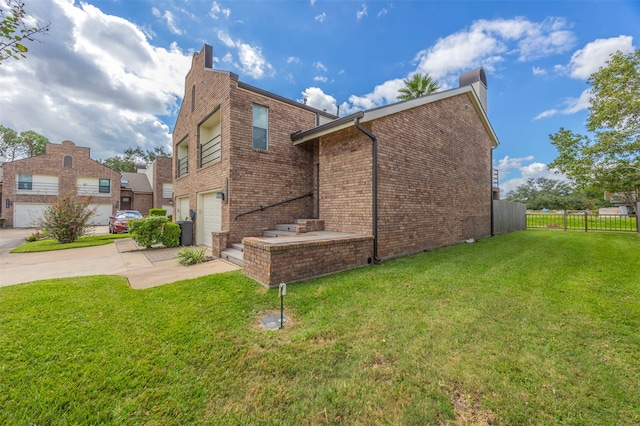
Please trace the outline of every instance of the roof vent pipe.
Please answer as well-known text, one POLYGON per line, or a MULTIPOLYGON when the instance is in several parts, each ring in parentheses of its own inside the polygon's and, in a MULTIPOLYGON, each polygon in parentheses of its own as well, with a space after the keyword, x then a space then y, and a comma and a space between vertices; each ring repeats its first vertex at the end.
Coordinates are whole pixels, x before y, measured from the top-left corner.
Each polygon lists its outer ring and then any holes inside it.
POLYGON ((377 154, 377 139, 375 135, 366 128, 361 125, 359 121, 363 113, 355 117, 354 122, 355 127, 362 132, 372 140, 372 223, 373 245, 373 259, 374 263, 379 263, 382 261, 378 256, 378 198, 377 171, 378 167, 377 154))

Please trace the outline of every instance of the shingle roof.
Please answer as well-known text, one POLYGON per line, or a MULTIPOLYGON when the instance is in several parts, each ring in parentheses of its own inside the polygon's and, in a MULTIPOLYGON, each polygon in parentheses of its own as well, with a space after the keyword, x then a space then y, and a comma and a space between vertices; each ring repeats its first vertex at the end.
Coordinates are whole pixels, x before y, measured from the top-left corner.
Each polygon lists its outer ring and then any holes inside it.
POLYGON ((130 189, 135 193, 153 193, 153 190, 149 181, 147 177, 144 173, 121 172, 121 187, 125 188, 130 189), (128 183, 122 183, 126 181, 128 183))

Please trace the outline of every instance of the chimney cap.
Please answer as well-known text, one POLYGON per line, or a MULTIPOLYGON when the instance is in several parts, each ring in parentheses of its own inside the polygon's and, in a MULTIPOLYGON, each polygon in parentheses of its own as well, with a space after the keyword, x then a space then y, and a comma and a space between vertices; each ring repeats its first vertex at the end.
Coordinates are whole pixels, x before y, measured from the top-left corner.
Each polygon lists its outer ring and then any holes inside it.
POLYGON ((481 82, 487 88, 487 81, 485 72, 483 68, 480 67, 473 70, 464 73, 460 76, 459 81, 459 87, 470 85, 477 82, 481 82))

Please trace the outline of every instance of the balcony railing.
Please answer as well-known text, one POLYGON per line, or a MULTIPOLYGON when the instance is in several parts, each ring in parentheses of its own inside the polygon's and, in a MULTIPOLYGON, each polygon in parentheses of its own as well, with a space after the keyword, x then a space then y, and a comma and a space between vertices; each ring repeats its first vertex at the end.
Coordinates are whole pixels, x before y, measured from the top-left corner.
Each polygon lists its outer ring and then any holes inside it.
POLYGON ((217 160, 221 159, 221 135, 218 135, 210 140, 200 145, 200 167, 217 160))
POLYGON ((179 158, 178 157, 177 164, 177 177, 179 177, 188 173, 188 155, 183 156, 185 157, 179 158))
POLYGON ((16 194, 43 195, 58 195, 58 182, 39 182, 16 182, 16 194))
POLYGON ((78 196, 103 196, 107 197, 111 196, 110 187, 102 187, 102 191, 100 191, 101 187, 97 184, 82 184, 77 186, 77 192, 78 196))

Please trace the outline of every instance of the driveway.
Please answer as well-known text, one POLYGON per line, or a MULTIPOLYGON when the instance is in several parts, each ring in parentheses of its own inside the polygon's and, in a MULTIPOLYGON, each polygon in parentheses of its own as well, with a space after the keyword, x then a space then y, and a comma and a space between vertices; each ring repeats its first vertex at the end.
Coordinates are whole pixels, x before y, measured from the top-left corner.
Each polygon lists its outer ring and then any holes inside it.
MULTIPOLYGON (((127 277, 132 288, 141 289, 153 287, 177 281, 240 269, 236 265, 221 259, 217 259, 188 267, 180 264, 174 258, 177 248, 140 249, 131 238, 117 240, 113 243, 101 246, 35 253, 8 253, 14 248, 24 242, 24 238, 32 233, 33 229, 0 229, 0 287, 45 279, 95 275, 119 275, 127 277)), ((107 227, 96 227, 95 234, 108 233, 107 227)))

